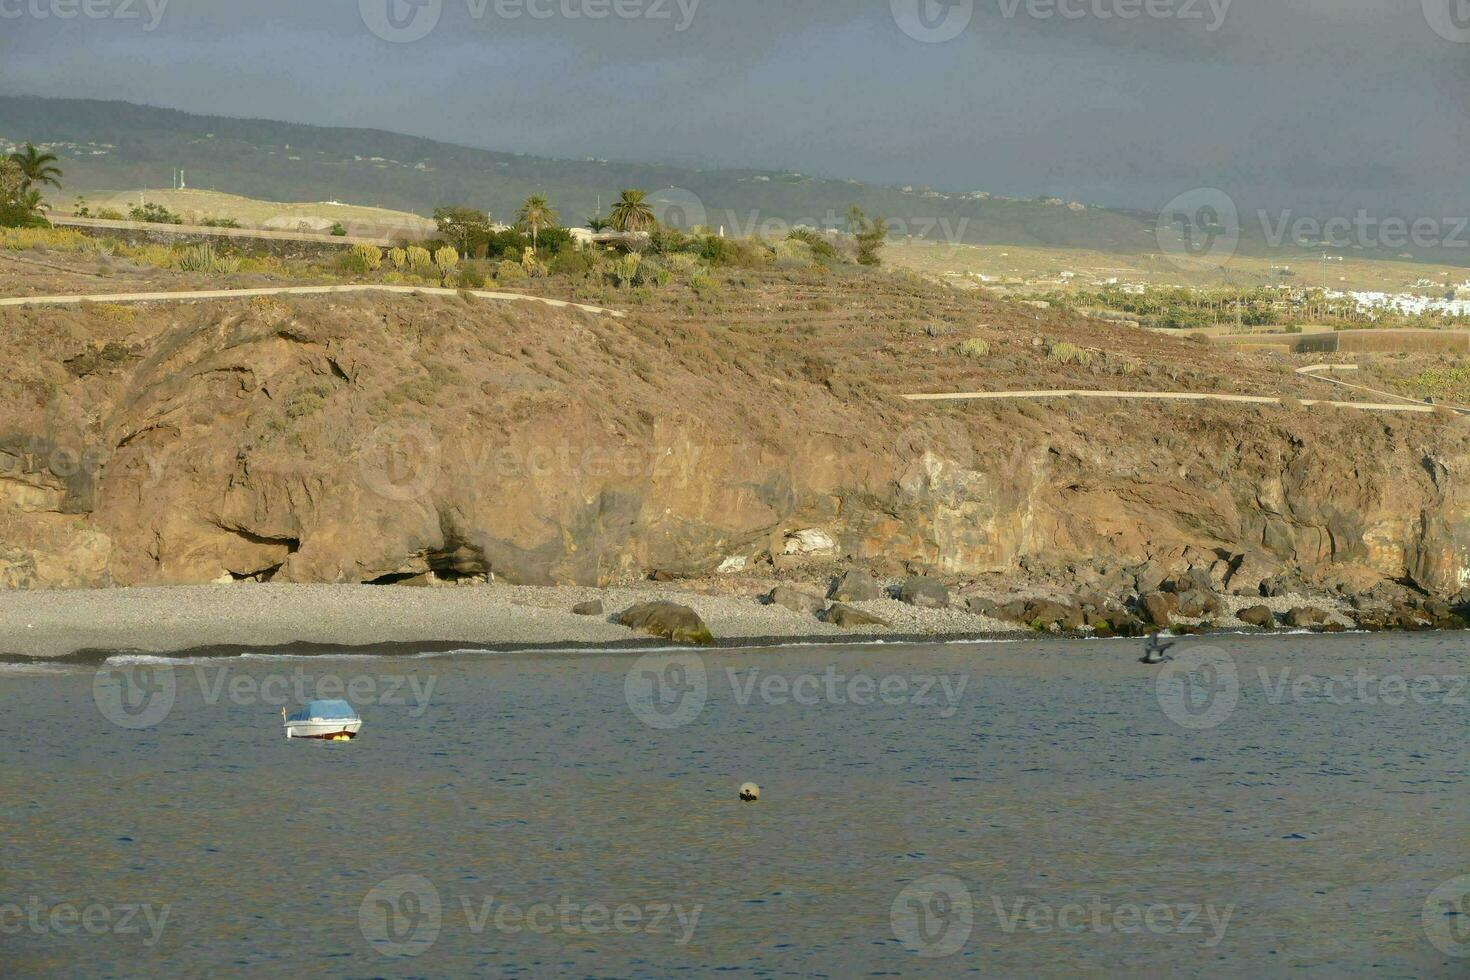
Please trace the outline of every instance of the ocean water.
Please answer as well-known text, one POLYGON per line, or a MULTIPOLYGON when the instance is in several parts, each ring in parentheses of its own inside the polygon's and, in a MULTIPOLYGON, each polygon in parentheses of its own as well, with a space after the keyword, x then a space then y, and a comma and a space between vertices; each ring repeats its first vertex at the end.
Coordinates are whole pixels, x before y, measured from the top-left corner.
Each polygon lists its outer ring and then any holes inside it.
POLYGON ((0 667, 0 975, 173 976, 704 975, 889 975, 1470 976, 1470 652, 1462 635, 1423 634, 1185 640, 1165 669, 1140 666, 1138 642, 1042 642, 905 646, 818 646, 700 653, 474 653, 384 657, 115 658, 103 663, 0 667), (286 741, 278 709, 311 696, 348 696, 366 723, 353 743, 286 741), (744 781, 761 785, 758 804, 736 799, 744 781))

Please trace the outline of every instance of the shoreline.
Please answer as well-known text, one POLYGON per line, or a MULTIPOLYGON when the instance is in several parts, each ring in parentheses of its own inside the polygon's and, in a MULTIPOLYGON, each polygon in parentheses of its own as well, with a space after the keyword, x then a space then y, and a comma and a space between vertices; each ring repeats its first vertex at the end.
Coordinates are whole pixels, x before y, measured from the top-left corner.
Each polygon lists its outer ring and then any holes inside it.
MULTIPOLYGON (((0 663, 56 662, 95 663, 119 654, 224 657, 253 653, 308 656, 379 651, 386 656, 466 650, 546 652, 677 647, 673 642, 634 632, 610 620, 634 603, 658 600, 686 604, 699 613, 715 636, 714 649, 826 644, 1024 641, 1037 638, 1093 638, 1091 632, 1040 633, 956 608, 923 609, 888 598, 850 604, 887 621, 891 626, 842 629, 808 615, 760 602, 753 590, 697 591, 726 583, 646 583, 611 588, 489 585, 430 588, 352 585, 270 584, 182 586, 93 590, 0 592, 0 663), (571 606, 594 598, 604 602, 603 614, 575 616, 571 606)), ((1234 622, 1216 633, 1271 634, 1234 622)))

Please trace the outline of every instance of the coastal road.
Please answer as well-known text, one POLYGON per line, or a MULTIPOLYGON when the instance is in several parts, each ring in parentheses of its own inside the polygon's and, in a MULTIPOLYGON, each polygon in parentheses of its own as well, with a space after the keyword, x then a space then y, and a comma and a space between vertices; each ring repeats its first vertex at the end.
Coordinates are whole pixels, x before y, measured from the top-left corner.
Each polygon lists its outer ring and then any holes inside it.
MULTIPOLYGON (((995 400, 1044 400, 1065 398, 1133 400, 1215 402, 1262 405, 1282 405, 1283 399, 1278 397, 1186 392, 1148 392, 1105 390, 1046 390, 1038 391, 973 392, 941 394, 911 394, 902 396, 907 400, 917 402, 949 402, 995 400)), ((1437 407, 1420 403, 1410 404, 1300 400, 1303 406, 1325 405, 1332 407, 1377 412, 1431 414, 1437 411, 1437 407)))
POLYGON ((373 292, 453 297, 463 295, 497 301, 517 301, 538 303, 557 308, 567 308, 618 318, 627 316, 624 312, 600 307, 529 295, 495 291, 365 284, 360 285, 297 286, 224 290, 186 291, 44 296, 0 298, 0 306, 58 306, 88 303, 120 304, 124 303, 175 302, 288 295, 313 295, 373 292))

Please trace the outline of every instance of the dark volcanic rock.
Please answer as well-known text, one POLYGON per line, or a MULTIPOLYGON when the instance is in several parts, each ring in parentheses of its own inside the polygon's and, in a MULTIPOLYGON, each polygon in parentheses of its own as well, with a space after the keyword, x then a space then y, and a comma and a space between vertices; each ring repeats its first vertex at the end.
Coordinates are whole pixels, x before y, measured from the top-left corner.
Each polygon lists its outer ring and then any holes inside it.
POLYGON ((874 626, 889 627, 889 623, 877 617, 850 606, 839 603, 835 603, 827 609, 823 617, 826 622, 845 629, 856 628, 864 626, 874 626))
POLYGON ((878 582, 870 575, 865 572, 855 569, 846 573, 833 587, 829 593, 829 598, 838 602, 871 601, 882 597, 882 590, 878 582))
POLYGON ((826 601, 819 597, 788 587, 776 587, 769 595, 767 599, 769 604, 783 607, 797 613, 819 615, 826 609, 826 601))
POLYGON ((677 643, 708 645, 713 643, 713 637, 706 625, 695 611, 689 607, 669 602, 651 602, 634 605, 620 614, 615 621, 619 624, 642 633, 669 639, 677 643))
POLYGON ((905 603, 921 608, 938 609, 948 608, 950 601, 948 590, 940 581, 931 578, 916 576, 905 581, 899 589, 898 598, 905 603))
POLYGON ((1167 593, 1157 592, 1145 596, 1140 603, 1139 610, 1145 620, 1159 627, 1168 627, 1178 606, 1177 598, 1167 593))
POLYGON ((1001 618, 998 604, 993 600, 978 596, 970 596, 965 599, 965 608, 970 614, 992 618, 1001 618))
POLYGON ((1277 624, 1274 614, 1268 606, 1258 605, 1241 610, 1236 617, 1246 624, 1265 629, 1275 629, 1277 624))
POLYGON ((1177 611, 1179 615, 1188 618, 1203 618, 1222 615, 1225 611, 1224 603, 1216 594, 1209 590, 1194 588, 1179 595, 1177 611))
POLYGON ((1329 621, 1329 615, 1321 609, 1310 607, 1295 607, 1287 613, 1284 621, 1287 626, 1296 629, 1305 629, 1320 626, 1329 621))

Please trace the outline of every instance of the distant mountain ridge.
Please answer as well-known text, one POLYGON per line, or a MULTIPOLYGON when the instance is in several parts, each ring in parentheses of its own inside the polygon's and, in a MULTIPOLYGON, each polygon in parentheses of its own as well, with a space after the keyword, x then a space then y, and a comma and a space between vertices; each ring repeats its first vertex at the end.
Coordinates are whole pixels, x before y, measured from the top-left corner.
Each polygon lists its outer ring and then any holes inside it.
MULTIPOLYGON (((793 224, 843 228, 848 207, 857 203, 867 214, 888 218, 893 234, 950 243, 1089 250, 1126 255, 1161 253, 1157 215, 1044 198, 1021 200, 918 188, 898 188, 789 172, 742 169, 718 170, 633 162, 558 159, 474 148, 386 131, 202 115, 123 102, 0 95, 0 150, 25 139, 49 144, 62 159, 67 192, 169 188, 174 168, 184 168, 190 186, 276 202, 333 201, 428 215, 444 205, 473 205, 507 221, 531 193, 546 194, 566 225, 579 226, 601 206, 604 214, 623 188, 646 189, 662 221, 684 227, 702 223, 735 235, 780 234, 793 224)), ((1284 242, 1270 234, 1277 218, 1283 230, 1290 212, 1267 214, 1240 204, 1239 253, 1297 264, 1319 258, 1324 249, 1378 259, 1470 265, 1470 250, 1455 240, 1407 251, 1372 242, 1363 247, 1284 242)), ((1218 191, 1197 191, 1180 198, 1203 223, 1188 235, 1192 246, 1214 247, 1218 191)), ((1171 252, 1184 239, 1171 228, 1171 252)))
POLYGON ((896 188, 783 172, 740 169, 704 170, 668 165, 546 158, 472 148, 379 130, 323 127, 263 120, 209 116, 120 102, 0 95, 0 145, 28 140, 58 145, 68 190, 168 188, 175 166, 184 168, 191 186, 275 201, 338 200, 429 215, 437 205, 464 204, 484 208, 500 219, 508 217, 531 192, 546 193, 568 224, 578 224, 629 186, 643 188, 681 223, 704 223, 743 235, 759 230, 764 223, 840 225, 851 203, 888 218, 896 233, 944 241, 1088 248, 1132 252, 1153 248, 1152 217, 1053 201, 1044 203, 896 188))

